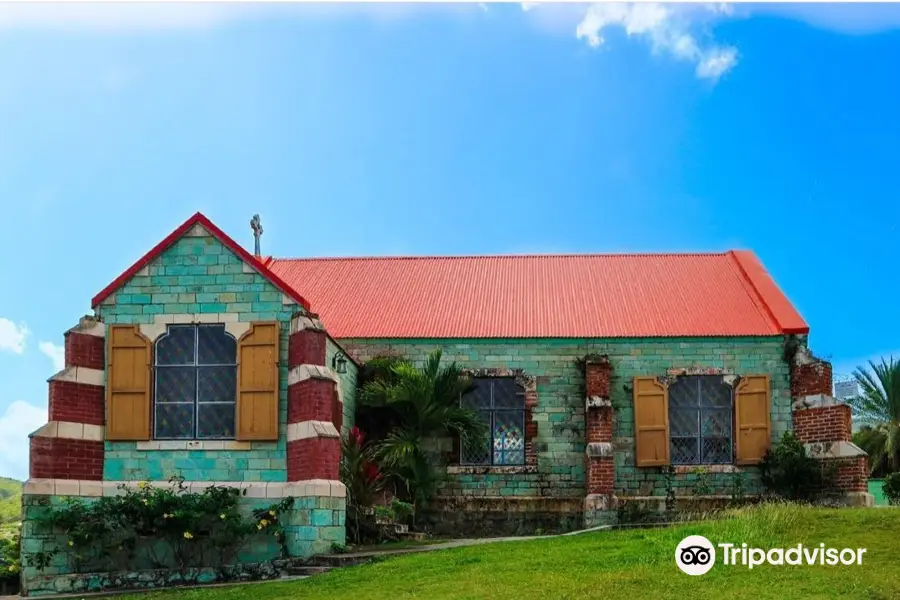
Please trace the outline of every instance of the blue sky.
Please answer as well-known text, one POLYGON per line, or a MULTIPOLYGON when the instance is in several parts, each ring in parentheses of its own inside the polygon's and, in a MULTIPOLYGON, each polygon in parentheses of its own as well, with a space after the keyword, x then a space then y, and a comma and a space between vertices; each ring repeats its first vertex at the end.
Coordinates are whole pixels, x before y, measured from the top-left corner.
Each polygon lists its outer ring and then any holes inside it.
POLYGON ((812 326, 811 346, 843 372, 867 358, 900 350, 900 321, 893 316, 900 286, 889 272, 896 263, 900 188, 900 79, 900 7, 888 5, 418 5, 402 6, 102 5, 0 5, 0 197, 5 215, 0 256, 0 475, 27 477, 27 434, 46 421, 47 378, 59 367, 62 333, 90 310, 90 298, 190 214, 200 209, 238 240, 251 247, 250 215, 262 214, 264 253, 294 256, 753 249, 812 326))

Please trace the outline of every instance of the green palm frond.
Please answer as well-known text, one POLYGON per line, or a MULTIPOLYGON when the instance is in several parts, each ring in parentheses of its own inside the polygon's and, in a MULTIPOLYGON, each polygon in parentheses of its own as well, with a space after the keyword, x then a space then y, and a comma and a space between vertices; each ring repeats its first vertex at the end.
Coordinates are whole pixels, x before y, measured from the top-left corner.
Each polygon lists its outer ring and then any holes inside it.
POLYGON ((869 464, 873 473, 889 470, 893 471, 900 470, 900 362, 891 357, 877 362, 869 360, 868 367, 859 367, 853 371, 853 376, 860 388, 860 394, 845 401, 850 405, 856 420, 869 426, 855 435, 854 439, 869 455, 869 464))

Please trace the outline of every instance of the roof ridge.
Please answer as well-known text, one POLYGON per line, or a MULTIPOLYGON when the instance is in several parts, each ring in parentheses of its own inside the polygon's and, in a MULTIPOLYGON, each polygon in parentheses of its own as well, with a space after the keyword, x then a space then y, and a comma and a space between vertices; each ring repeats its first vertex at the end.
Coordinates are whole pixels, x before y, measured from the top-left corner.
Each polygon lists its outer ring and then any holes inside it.
POLYGON ((772 309, 761 292, 754 283, 735 251, 728 251, 731 265, 736 269, 739 276, 747 289, 748 294, 762 316, 770 320, 778 329, 783 329, 772 309))
POLYGON ((528 254, 484 254, 462 255, 392 255, 307 257, 268 257, 269 263, 292 261, 301 262, 310 261, 395 260, 431 260, 521 258, 588 258, 595 257, 614 258, 659 257, 671 256, 677 257, 716 256, 727 257, 734 251, 732 250, 716 252, 634 252, 612 253, 578 253, 540 254, 536 253, 528 254))

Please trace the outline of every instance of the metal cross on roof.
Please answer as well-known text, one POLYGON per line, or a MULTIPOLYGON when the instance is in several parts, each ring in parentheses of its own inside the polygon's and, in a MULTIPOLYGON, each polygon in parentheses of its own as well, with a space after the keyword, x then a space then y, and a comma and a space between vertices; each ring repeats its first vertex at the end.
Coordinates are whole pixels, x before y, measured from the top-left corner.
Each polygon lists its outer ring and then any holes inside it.
POLYGON ((255 213, 250 222, 251 229, 253 230, 254 240, 254 253, 257 257, 261 255, 260 242, 260 238, 264 231, 260 221, 259 215, 255 213))

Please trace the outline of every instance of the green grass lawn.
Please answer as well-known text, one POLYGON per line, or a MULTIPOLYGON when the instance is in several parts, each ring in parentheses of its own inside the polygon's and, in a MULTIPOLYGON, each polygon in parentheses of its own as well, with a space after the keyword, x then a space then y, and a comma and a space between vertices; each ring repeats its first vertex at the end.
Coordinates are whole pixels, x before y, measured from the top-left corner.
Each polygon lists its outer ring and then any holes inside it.
POLYGON ((531 541, 501 543, 407 555, 364 566, 342 569, 301 581, 150 593, 139 598, 150 600, 275 600, 482 599, 499 600, 595 598, 605 600, 671 599, 688 600, 744 598, 760 600, 847 598, 873 600, 900 598, 900 509, 822 509, 782 505, 740 510, 732 518, 665 529, 621 530, 531 541), (693 534, 704 535, 714 543, 729 542, 763 548, 790 547, 802 543, 808 546, 867 548, 862 566, 798 566, 726 567, 719 560, 710 573, 695 578, 679 572, 674 561, 675 547, 683 537, 693 534))

